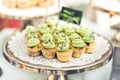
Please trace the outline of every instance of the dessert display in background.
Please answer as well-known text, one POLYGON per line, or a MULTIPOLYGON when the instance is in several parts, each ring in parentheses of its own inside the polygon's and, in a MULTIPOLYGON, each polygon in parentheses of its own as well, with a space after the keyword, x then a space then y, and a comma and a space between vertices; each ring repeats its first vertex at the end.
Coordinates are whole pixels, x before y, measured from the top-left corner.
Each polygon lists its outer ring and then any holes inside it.
POLYGON ((7 8, 11 8, 12 10, 12 8, 25 9, 33 7, 45 7, 47 6, 45 5, 50 6, 54 4, 54 0, 2 0, 3 5, 7 7, 7 8))
POLYGON ((34 3, 39 0, 36 0, 3 0, 5 1, 1 0, 0 1, 0 15, 1 17, 5 17, 15 19, 26 20, 30 20, 34 18, 42 17, 42 18, 46 16, 46 15, 49 16, 53 15, 60 12, 60 10, 63 5, 65 6, 64 1, 54 0, 40 0, 39 1, 35 6, 34 3), (17 2, 19 3, 19 7, 15 7, 12 5, 17 5, 17 2), (8 6, 7 8, 7 5, 10 5, 10 7, 8 6), (14 3, 15 1, 16 3, 14 3))

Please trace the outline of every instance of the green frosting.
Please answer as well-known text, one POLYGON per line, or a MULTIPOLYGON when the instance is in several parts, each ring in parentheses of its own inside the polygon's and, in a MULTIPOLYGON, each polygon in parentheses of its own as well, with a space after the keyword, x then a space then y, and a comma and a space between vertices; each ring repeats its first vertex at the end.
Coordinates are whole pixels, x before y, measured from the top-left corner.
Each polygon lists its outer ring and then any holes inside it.
POLYGON ((38 27, 38 32, 39 30, 42 34, 47 33, 45 32, 50 30, 47 24, 40 24, 38 27))
POLYGON ((38 34, 34 32, 29 33, 27 35, 27 39, 34 37, 34 38, 38 38, 38 34))
POLYGON ((57 40, 58 44, 59 43, 63 41, 69 43, 70 43, 70 41, 68 37, 68 36, 65 35, 64 37, 59 37, 57 40))
POLYGON ((48 27, 48 25, 44 23, 42 24, 41 24, 37 27, 40 29, 44 29, 48 27))
POLYGON ((69 49, 69 43, 65 42, 60 42, 62 43, 59 43, 57 47, 57 51, 61 51, 59 52, 64 51, 65 51, 69 49))
POLYGON ((50 34, 44 34, 41 36, 41 40, 44 41, 53 40, 53 36, 50 34))
POLYGON ((32 47, 37 46, 40 42, 38 38, 34 37, 31 38, 27 40, 27 45, 28 47, 32 47))
POLYGON ((58 43, 62 41, 60 40, 65 41, 69 43, 70 41, 68 37, 68 36, 63 33, 61 33, 57 32, 59 33, 54 33, 54 37, 57 41, 58 43))
POLYGON ((77 48, 81 48, 81 47, 85 46, 85 42, 81 39, 73 39, 72 42, 72 46, 77 48))
POLYGON ((56 21, 52 19, 48 19, 47 22, 48 26, 52 27, 57 25, 57 22, 56 21))
POLYGON ((37 31, 35 27, 33 26, 27 26, 26 29, 26 31, 28 34, 32 32, 36 32, 37 31))
POLYGON ((75 32, 75 31, 71 24, 67 24, 63 26, 63 30, 67 36, 68 35, 69 35, 75 32))
POLYGON ((55 32, 54 34, 54 38, 57 40, 59 38, 65 36, 65 34, 61 32, 55 32))
POLYGON ((70 40, 76 39, 80 39, 81 38, 79 34, 75 33, 74 33, 69 36, 70 40))
POLYGON ((71 26, 66 26, 64 29, 64 31, 66 35, 70 35, 75 32, 74 28, 70 27, 71 26))
POLYGON ((55 48, 55 44, 52 40, 48 40, 48 41, 42 43, 44 48, 51 49, 55 48))
POLYGON ((59 32, 63 31, 62 30, 62 28, 61 27, 57 25, 57 26, 52 27, 52 33, 59 32))
POLYGON ((56 40, 59 38, 59 32, 55 32, 53 35, 56 40))
POLYGON ((46 28, 46 29, 41 30, 42 35, 43 34, 47 33, 52 34, 52 30, 51 32, 50 28, 46 28))
POLYGON ((63 33, 59 33, 59 37, 64 37, 67 36, 63 33))
POLYGON ((94 37, 92 36, 84 36, 82 39, 85 41, 83 42, 90 43, 94 41, 94 37))
POLYGON ((90 29, 82 27, 77 27, 75 28, 77 33, 78 33, 82 36, 90 36, 92 33, 90 29))

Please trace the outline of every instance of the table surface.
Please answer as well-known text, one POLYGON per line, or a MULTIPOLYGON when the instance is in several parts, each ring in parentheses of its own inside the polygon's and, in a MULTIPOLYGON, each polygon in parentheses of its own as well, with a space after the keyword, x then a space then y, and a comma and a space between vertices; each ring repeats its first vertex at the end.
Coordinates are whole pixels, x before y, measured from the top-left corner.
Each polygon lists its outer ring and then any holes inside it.
MULTIPOLYGON (((111 29, 107 30, 105 30, 97 26, 96 24, 92 23, 85 19, 82 20, 82 25, 83 25, 90 28, 91 30, 99 34, 104 36, 105 37, 109 39, 114 38, 112 37, 116 34, 116 30, 111 29)), ((12 29, 3 29, 0 33, 0 37, 1 35, 0 39, 1 43, 0 41, 0 62, 1 68, 3 68, 7 69, 7 66, 1 66, 7 64, 8 64, 6 60, 4 59, 2 50, 2 46, 4 42, 10 35, 14 33, 14 30, 12 29), (8 32, 9 30, 9 34, 8 32)), ((3 74, 0 78, 0 80, 5 80, 5 76, 6 77, 4 73, 4 72, 3 70, 3 74)), ((11 68, 13 68, 12 66, 11 68)), ((11 72, 12 72, 12 71, 11 70, 11 72)), ((15 77, 15 76, 14 75, 14 77, 15 77)))

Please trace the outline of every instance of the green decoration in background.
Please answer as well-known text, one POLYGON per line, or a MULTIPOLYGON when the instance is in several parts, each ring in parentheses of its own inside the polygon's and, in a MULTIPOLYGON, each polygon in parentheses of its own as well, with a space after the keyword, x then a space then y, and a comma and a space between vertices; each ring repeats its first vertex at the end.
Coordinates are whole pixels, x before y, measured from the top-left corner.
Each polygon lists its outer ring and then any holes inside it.
POLYGON ((74 23, 79 25, 81 22, 83 12, 79 10, 69 9, 71 8, 62 7, 62 9, 59 16, 59 19, 62 20, 66 21, 70 23, 74 23))

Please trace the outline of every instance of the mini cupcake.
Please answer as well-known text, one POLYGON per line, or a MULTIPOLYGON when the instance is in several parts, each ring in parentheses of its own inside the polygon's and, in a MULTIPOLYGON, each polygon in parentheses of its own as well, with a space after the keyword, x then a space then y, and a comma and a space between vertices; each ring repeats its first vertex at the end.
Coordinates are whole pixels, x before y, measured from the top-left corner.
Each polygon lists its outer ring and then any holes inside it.
POLYGON ((37 31, 35 27, 33 26, 27 26, 26 29, 26 33, 36 32, 37 31))
POLYGON ((53 34, 52 33, 50 29, 47 24, 41 24, 38 26, 38 30, 41 35, 47 33, 53 34))
POLYGON ((46 33, 47 34, 43 34, 41 37, 42 42, 46 41, 51 40, 53 41, 53 37, 52 34, 46 33))
POLYGON ((48 19, 47 22, 47 23, 50 28, 58 26, 57 25, 57 21, 56 21, 52 19, 48 19))
POLYGON ((83 41, 87 44, 86 51, 84 52, 88 53, 92 53, 94 51, 95 45, 94 38, 92 33, 90 29, 82 27, 77 27, 76 30, 76 32, 80 34, 80 36, 82 36, 83 41))
POLYGON ((85 36, 82 38, 87 45, 85 53, 86 51, 86 53, 90 53, 94 52, 95 48, 95 43, 94 38, 91 34, 91 36, 85 36))
POLYGON ((64 33, 69 36, 76 31, 74 29, 69 23, 69 25, 65 25, 63 28, 64 33))
POLYGON ((28 55, 31 56, 35 57, 36 56, 40 55, 40 44, 39 46, 40 42, 39 38, 32 36, 34 37, 29 37, 31 38, 27 39, 27 45, 28 55))
POLYGON ((45 58, 52 59, 55 57, 55 51, 56 53, 55 47, 55 43, 53 42, 53 38, 51 34, 43 34, 41 38, 42 42, 42 54, 45 58))
POLYGON ((72 56, 73 50, 69 48, 69 42, 66 41, 61 39, 61 42, 60 40, 57 46, 57 59, 62 62, 66 62, 71 60, 72 56))
POLYGON ((75 33, 71 35, 70 38, 72 42, 73 55, 72 56, 76 58, 81 57, 85 52, 86 48, 86 44, 85 43, 77 33, 75 33))
POLYGON ((57 41, 58 43, 62 41, 60 40, 63 40, 68 43, 70 44, 70 40, 68 36, 67 35, 63 33, 60 33, 58 34, 59 38, 58 36, 57 41))
POLYGON ((32 36, 37 37, 40 39, 41 35, 40 34, 34 26, 27 26, 26 29, 26 34, 25 35, 26 39, 32 37, 32 36))
MULTIPOLYGON (((79 39, 82 38, 78 35, 80 34, 74 33, 72 34, 69 36, 68 36, 71 42, 75 39, 79 39)), ((72 48, 72 42, 70 45, 70 48, 72 48)))
POLYGON ((80 26, 79 26, 75 28, 75 31, 79 34, 80 34, 81 37, 86 36, 88 36, 92 34, 91 30, 87 28, 80 26))
POLYGON ((39 34, 38 34, 36 29, 34 28, 36 27, 31 26, 27 26, 26 30, 26 34, 25 35, 27 47, 28 53, 30 56, 36 56, 40 55, 40 43, 39 34))
POLYGON ((51 30, 54 35, 54 33, 58 33, 62 32, 62 27, 59 25, 55 25, 57 26, 53 26, 51 30))

